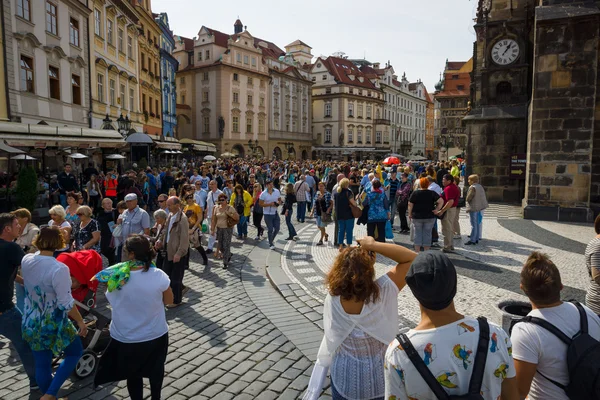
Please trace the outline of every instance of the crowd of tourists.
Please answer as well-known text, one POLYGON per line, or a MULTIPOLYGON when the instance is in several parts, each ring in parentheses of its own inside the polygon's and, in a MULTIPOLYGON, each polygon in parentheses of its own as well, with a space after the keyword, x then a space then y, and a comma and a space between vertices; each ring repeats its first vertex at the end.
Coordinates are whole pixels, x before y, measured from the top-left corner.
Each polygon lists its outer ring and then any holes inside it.
MULTIPOLYGON (((454 308, 457 274, 446 253, 454 252, 454 241, 461 239, 459 216, 464 208, 472 228, 464 245, 476 246, 482 238, 483 213, 489 205, 478 175, 465 176, 465 165, 457 161, 387 165, 377 162, 281 161, 273 160, 226 159, 207 162, 192 160, 173 167, 99 171, 91 164, 79 180, 68 165, 48 183, 49 224, 34 226, 30 212, 24 208, 0 216, 0 256, 7 260, 0 269, 0 334, 11 340, 21 358, 32 389, 40 389, 45 400, 54 398, 82 355, 81 339, 88 331, 71 292, 94 281, 102 283, 112 310, 111 341, 101 359, 94 380, 96 386, 125 379, 131 399, 143 399, 143 378, 149 378, 152 399, 160 399, 168 341, 167 310, 181 306, 188 289, 183 283, 194 249, 205 266, 217 262, 226 270, 234 262, 233 239, 253 245, 266 239, 271 250, 277 247, 282 215, 286 221, 288 242, 298 240, 297 227, 314 222, 321 233, 316 246, 334 246, 340 253, 328 275, 324 319, 325 333, 306 398, 315 399, 321 394, 326 373, 330 372, 334 399, 442 398, 440 389, 451 395, 466 393, 472 374, 483 374, 472 386, 487 399, 503 398, 560 399, 570 379, 565 362, 567 345, 549 333, 540 343, 544 328, 533 321, 516 325, 511 337, 496 325, 459 314, 454 308), (422 319, 416 328, 395 339, 398 327, 398 293, 407 284, 420 304, 422 319), (81 282, 60 259, 67 254, 90 254, 101 254, 107 267, 94 274, 90 282, 81 282), (376 254, 393 259, 398 265, 376 281, 374 267, 376 254), (414 251, 385 242, 394 233, 410 235, 414 251), (355 224, 366 224, 367 238, 355 239, 355 224), (53 357, 64 358, 52 375, 53 357), (557 350, 551 354, 542 351, 549 342, 557 350), (334 224, 333 238, 326 232, 327 225, 334 224), (255 228, 255 235, 249 235, 250 222, 255 228), (444 246, 438 245, 440 227, 444 246)), ((533 253, 521 272, 521 286, 533 305, 531 316, 552 323, 571 339, 577 332, 582 308, 587 315, 589 336, 600 338, 600 244, 600 221, 596 221, 597 238, 591 242, 586 255, 592 285, 587 298, 590 309, 560 301, 560 274, 552 261, 542 254, 533 253)))

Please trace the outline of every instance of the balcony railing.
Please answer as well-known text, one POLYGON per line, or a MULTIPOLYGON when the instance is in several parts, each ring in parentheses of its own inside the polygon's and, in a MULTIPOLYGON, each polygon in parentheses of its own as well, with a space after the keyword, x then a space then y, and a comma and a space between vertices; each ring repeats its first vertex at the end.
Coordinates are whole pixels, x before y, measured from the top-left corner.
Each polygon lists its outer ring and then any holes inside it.
POLYGON ((389 126, 391 122, 390 121, 389 119, 376 119, 374 120, 376 125, 387 125, 389 126))

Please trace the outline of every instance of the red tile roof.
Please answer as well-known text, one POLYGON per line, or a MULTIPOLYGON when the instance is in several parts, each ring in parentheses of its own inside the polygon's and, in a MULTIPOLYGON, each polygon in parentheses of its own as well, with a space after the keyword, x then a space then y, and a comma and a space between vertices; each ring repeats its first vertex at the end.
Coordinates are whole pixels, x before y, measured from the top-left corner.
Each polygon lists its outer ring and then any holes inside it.
POLYGON ((215 37, 215 44, 221 47, 227 48, 227 44, 228 40, 230 37, 229 35, 216 30, 210 28, 206 28, 210 33, 211 35, 215 37))
MULTIPOLYGON (((268 57, 277 58, 282 55, 286 55, 283 50, 273 43, 260 38, 254 37, 254 46, 262 50, 263 56, 268 57), (258 46, 260 42, 264 42, 268 46, 266 47, 258 46)), ((226 48, 228 47, 227 43, 230 38, 235 41, 238 39, 241 34, 234 34, 230 35, 207 27, 206 28, 215 38, 215 44, 221 47, 226 48)))
POLYGON ((408 88, 408 89, 412 91, 417 89, 417 87, 418 83, 409 83, 408 88))
POLYGON ((371 81, 368 76, 364 73, 349 60, 331 56, 324 60, 323 59, 324 64, 338 83, 362 87, 374 90, 380 90, 371 81), (348 75, 353 75, 356 77, 352 81, 348 75), (363 77, 363 82, 360 82, 359 77, 363 77))
POLYGON ((466 63, 466 61, 464 62, 447 62, 447 70, 458 70, 462 68, 466 63))
POLYGON ((176 40, 179 40, 183 41, 184 45, 184 50, 187 51, 193 51, 194 45, 194 40, 192 39, 181 36, 176 36, 176 40))

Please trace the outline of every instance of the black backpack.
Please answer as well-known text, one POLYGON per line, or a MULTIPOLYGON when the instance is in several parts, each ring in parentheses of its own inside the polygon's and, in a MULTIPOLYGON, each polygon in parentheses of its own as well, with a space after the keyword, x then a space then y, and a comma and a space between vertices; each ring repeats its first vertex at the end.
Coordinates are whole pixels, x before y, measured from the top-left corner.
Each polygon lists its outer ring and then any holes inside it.
POLYGON ((569 399, 574 400, 600 400, 600 342, 595 339, 588 334, 588 321, 586 311, 578 301, 570 301, 577 307, 580 317, 580 331, 572 338, 570 338, 554 325, 543 319, 530 316, 523 318, 518 322, 528 322, 542 327, 554 335, 568 346, 567 351, 567 364, 569 376, 569 383, 565 386, 549 378, 537 371, 543 377, 555 385, 564 390, 569 399))
POLYGON ((405 351, 407 355, 421 376, 436 396, 438 400, 484 400, 481 394, 481 390, 487 357, 490 335, 489 325, 485 317, 479 317, 478 319, 480 334, 471 378, 469 384, 469 389, 467 394, 461 395, 449 395, 443 388, 431 372, 406 335, 402 334, 398 335, 397 339, 405 351))

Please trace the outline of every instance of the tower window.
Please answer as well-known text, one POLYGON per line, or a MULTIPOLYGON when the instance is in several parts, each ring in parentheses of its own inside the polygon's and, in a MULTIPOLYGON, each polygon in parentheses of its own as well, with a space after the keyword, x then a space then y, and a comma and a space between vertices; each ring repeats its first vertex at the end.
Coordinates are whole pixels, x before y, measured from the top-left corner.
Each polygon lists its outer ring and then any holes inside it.
POLYGON ((512 87, 510 83, 505 81, 498 83, 496 90, 496 99, 499 104, 505 104, 510 102, 512 94, 512 87))

